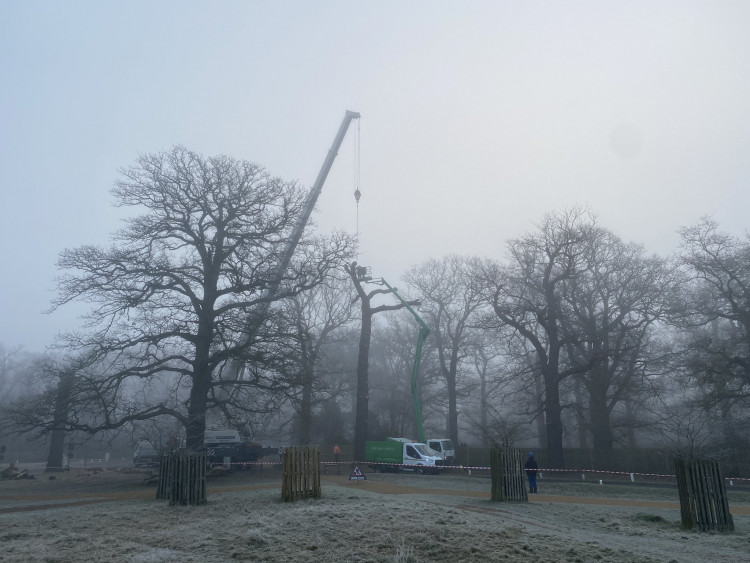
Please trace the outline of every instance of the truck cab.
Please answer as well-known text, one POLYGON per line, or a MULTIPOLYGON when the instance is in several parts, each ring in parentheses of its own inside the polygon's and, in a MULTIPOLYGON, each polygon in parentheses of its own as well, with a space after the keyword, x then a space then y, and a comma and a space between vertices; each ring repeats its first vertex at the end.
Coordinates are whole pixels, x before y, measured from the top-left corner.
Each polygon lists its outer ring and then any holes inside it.
POLYGON ((424 444, 420 443, 404 443, 403 460, 403 464, 407 466, 413 466, 417 467, 428 466, 437 466, 441 460, 424 444))
POLYGON ((427 442, 428 447, 438 453, 443 461, 444 460, 445 464, 451 464, 455 463, 455 450, 451 440, 446 438, 441 439, 428 439, 427 442))
POLYGON ((239 431, 230 429, 220 429, 218 430, 206 430, 204 434, 204 446, 206 449, 209 464, 222 463, 225 457, 233 458, 237 447, 242 443, 239 431))

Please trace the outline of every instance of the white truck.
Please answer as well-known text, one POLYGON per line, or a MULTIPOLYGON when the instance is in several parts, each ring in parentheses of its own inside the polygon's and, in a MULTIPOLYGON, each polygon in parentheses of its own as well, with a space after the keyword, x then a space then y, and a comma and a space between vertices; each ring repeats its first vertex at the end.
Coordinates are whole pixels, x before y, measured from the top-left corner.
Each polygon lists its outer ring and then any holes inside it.
POLYGON ((427 440, 427 446, 439 454, 445 465, 451 465, 455 464, 455 450, 451 440, 446 438, 431 438, 427 440))
POLYGON ((417 473, 438 473, 443 464, 443 459, 423 443, 415 442, 406 438, 389 438, 384 441, 367 441, 365 451, 365 461, 369 463, 371 468, 376 471, 413 471, 417 473))
POLYGON ((237 430, 229 429, 219 429, 217 430, 206 430, 204 434, 204 445, 207 451, 207 455, 209 463, 214 464, 219 464, 225 462, 226 458, 230 458, 231 463, 239 463, 256 462, 262 455, 263 448, 260 444, 252 442, 248 439, 240 435, 237 430))

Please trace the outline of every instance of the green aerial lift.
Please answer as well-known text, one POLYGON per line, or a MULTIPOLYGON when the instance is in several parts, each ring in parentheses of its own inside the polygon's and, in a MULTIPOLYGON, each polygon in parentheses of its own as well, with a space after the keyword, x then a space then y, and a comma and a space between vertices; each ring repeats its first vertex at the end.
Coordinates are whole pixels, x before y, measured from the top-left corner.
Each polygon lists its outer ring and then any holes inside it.
POLYGON ((420 326, 413 367, 411 381, 411 390, 413 405, 417 423, 418 439, 419 443, 426 443, 426 438, 423 426, 421 409, 417 389, 417 381, 422 352, 423 344, 430 331, 429 327, 426 323, 408 303, 397 293, 396 289, 389 284, 382 278, 370 281, 373 283, 386 286, 414 317, 420 326))

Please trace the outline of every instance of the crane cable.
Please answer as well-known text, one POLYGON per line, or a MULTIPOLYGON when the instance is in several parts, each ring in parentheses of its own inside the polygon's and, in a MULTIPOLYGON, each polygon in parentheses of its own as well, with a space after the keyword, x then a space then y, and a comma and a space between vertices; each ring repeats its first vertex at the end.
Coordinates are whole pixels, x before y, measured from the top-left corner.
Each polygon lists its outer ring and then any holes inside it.
POLYGON ((358 237, 359 231, 359 221, 358 208, 361 195, 360 188, 360 156, 361 152, 360 147, 361 146, 360 139, 360 119, 357 122, 357 133, 354 139, 355 147, 355 157, 354 176, 355 190, 354 194, 356 203, 356 229, 355 233, 358 237))

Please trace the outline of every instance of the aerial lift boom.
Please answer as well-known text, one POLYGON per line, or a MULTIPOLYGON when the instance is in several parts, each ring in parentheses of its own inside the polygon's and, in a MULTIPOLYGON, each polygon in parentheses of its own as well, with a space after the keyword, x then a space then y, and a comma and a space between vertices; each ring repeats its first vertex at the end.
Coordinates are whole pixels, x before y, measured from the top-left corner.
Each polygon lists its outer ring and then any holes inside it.
POLYGON ((422 443, 426 443, 426 437, 424 432, 420 402, 418 397, 417 386, 418 375, 422 352, 423 344, 430 331, 429 327, 426 323, 409 304, 397 293, 396 289, 389 284, 382 278, 378 280, 373 280, 373 283, 385 285, 413 316, 420 326, 413 366, 412 375, 410 383, 413 406, 417 423, 418 441, 422 443))

